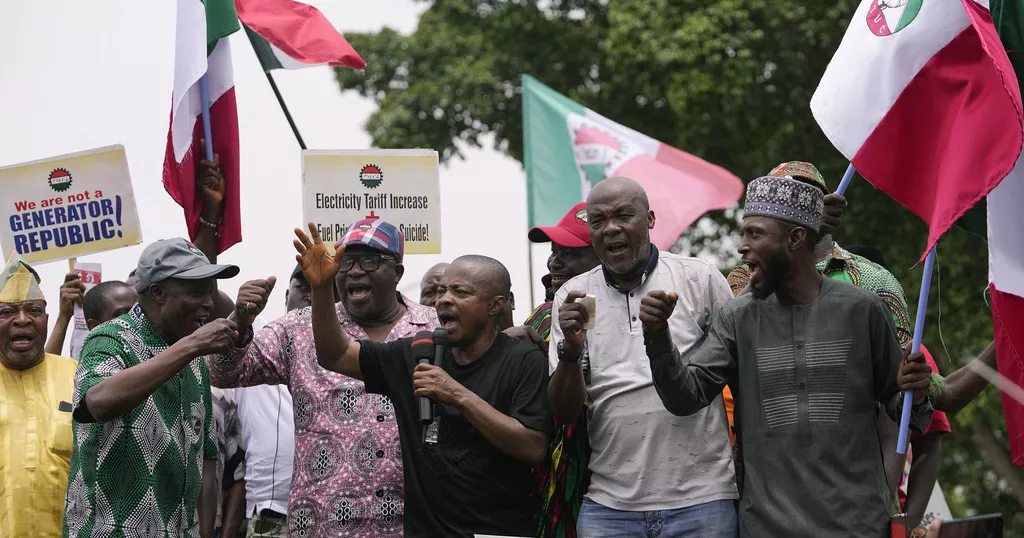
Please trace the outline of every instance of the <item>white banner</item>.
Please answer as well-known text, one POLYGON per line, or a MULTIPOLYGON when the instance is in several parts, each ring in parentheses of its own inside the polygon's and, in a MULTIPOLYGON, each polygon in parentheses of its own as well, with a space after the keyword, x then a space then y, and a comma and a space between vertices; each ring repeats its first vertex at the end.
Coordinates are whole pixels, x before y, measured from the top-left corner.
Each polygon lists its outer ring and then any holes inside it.
POLYGON ((0 242, 5 260, 16 250, 31 264, 66 259, 141 243, 142 237, 124 146, 116 145, 0 168, 0 191, 4 195, 0 207, 4 222, 0 227, 0 242))
POLYGON ((438 158, 437 151, 416 149, 412 150, 344 150, 330 151, 308 150, 302 152, 303 168, 303 222, 314 222, 326 243, 331 244, 341 239, 353 223, 362 219, 382 219, 398 227, 405 236, 405 254, 437 254, 441 252, 441 215, 438 158))

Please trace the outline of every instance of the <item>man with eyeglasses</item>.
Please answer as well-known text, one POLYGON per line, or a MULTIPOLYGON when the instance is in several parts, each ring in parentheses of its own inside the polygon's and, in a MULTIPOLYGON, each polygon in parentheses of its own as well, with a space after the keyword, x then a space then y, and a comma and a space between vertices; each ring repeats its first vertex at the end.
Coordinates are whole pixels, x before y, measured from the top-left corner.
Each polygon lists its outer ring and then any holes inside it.
MULTIPOLYGON (((367 393, 361 381, 323 369, 317 362, 309 308, 300 308, 256 331, 239 360, 224 359, 210 365, 213 385, 222 387, 287 384, 292 394, 295 445, 292 484, 288 506, 288 525, 291 536, 401 536, 403 531, 403 476, 401 451, 393 403, 385 397, 367 393)), ((350 339, 389 342, 439 327, 434 308, 420 305, 396 292, 403 273, 404 236, 396 226, 378 219, 356 221, 335 248, 344 245, 343 261, 334 283, 341 300, 335 305, 342 329, 350 339)))

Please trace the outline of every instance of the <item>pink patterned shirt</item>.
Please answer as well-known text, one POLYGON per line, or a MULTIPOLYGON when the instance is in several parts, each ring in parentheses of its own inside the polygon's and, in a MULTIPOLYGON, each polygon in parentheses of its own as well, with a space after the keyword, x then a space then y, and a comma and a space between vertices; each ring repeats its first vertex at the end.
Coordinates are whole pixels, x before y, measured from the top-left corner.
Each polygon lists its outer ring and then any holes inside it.
MULTIPOLYGON (((290 536, 297 538, 402 536, 404 487, 399 435, 392 402, 384 396, 366 393, 362 382, 324 369, 317 363, 309 307, 292 312, 268 324, 256 333, 240 361, 230 363, 230 357, 209 360, 212 384, 218 387, 240 387, 264 384, 286 384, 293 397, 295 451, 292 484, 288 508, 290 536)), ((432 330, 438 326, 435 310, 412 302, 400 296, 408 311, 387 336, 386 341, 413 336, 421 330, 432 330)), ((368 334, 348 316, 342 304, 338 303, 336 312, 348 337, 355 340, 368 340, 368 334)), ((273 424, 273 417, 268 417, 267 424, 273 424)))

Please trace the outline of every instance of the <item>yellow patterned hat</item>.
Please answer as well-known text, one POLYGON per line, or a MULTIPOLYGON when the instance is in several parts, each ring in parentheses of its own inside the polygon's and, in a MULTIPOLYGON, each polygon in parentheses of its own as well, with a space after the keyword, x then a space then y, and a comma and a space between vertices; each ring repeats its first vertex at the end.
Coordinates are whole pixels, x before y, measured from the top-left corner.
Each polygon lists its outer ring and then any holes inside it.
POLYGON ((9 259, 0 276, 0 303, 17 303, 38 300, 45 300, 39 284, 41 278, 21 256, 16 253, 9 259))

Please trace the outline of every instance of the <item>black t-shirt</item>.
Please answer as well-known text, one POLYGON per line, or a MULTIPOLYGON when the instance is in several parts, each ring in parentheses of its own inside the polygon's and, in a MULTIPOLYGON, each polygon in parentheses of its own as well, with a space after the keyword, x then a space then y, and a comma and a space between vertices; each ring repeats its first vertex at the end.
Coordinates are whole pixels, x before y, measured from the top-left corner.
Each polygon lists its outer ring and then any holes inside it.
MULTIPOLYGON (((440 421, 436 444, 424 444, 423 427, 419 422, 417 398, 413 394, 412 373, 416 365, 411 352, 411 337, 383 344, 361 341, 360 364, 367 392, 385 394, 394 403, 403 457, 405 493, 405 537, 439 538, 471 536, 475 533, 532 536, 536 533, 541 500, 534 492, 531 467, 505 455, 487 441, 454 406, 435 404, 435 415, 440 421)), ((500 412, 517 420, 527 427, 550 435, 553 428, 547 398, 548 367, 546 358, 536 347, 499 332, 492 346, 481 358, 466 366, 457 365, 449 350, 445 355, 442 366, 450 376, 500 412)))

